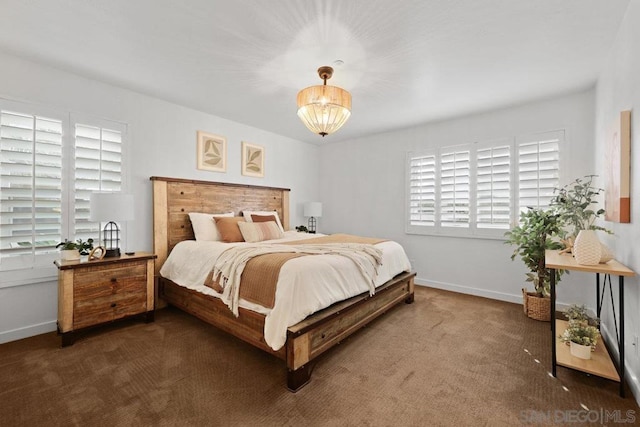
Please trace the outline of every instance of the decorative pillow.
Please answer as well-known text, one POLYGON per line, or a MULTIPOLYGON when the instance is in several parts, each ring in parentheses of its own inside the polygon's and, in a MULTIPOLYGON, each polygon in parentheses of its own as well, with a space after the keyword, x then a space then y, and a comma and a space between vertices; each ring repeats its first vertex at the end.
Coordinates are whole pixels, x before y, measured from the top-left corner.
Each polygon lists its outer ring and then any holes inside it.
POLYGON ((262 216, 274 216, 277 224, 282 232, 284 232, 284 230, 278 215, 277 211, 243 211, 242 213, 247 222, 256 222, 258 221, 253 221, 252 217, 253 215, 262 216))
POLYGON ((257 223, 262 222, 266 222, 271 221, 276 222, 276 215, 262 215, 252 214, 251 217, 252 221, 251 222, 257 223))
POLYGON ((222 241, 230 243, 231 242, 242 242, 244 241, 241 231, 240 233, 239 223, 246 221, 243 217, 215 217, 215 222, 222 241))
POLYGON ((251 223, 247 222, 239 222, 238 226, 245 241, 248 242, 258 242, 267 240, 278 239, 284 237, 284 233, 280 229, 280 228, 275 221, 268 221, 264 222, 255 222, 251 223))
POLYGON ((192 212, 189 214, 196 241, 220 241, 221 239, 214 220, 215 217, 234 217, 234 212, 216 214, 192 212))

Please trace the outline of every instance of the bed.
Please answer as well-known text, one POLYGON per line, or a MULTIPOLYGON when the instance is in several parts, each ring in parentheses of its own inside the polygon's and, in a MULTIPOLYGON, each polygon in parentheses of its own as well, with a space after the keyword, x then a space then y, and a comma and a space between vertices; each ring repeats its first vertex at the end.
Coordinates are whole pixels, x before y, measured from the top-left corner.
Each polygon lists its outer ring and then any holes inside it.
MULTIPOLYGON (((367 291, 337 302, 306 317, 284 330, 283 345, 275 345, 265 337, 265 321, 269 315, 252 307, 240 304, 237 318, 223 301, 213 293, 176 283, 159 273, 175 246, 191 244, 194 237, 188 212, 233 212, 237 215, 246 210, 276 211, 285 230, 289 230, 289 189, 160 177, 151 177, 153 186, 154 251, 158 257, 156 264, 157 289, 160 303, 165 302, 191 314, 285 361, 287 369, 287 388, 295 392, 310 381, 312 370, 318 357, 329 349, 397 304, 414 302, 414 273, 403 271, 389 276, 384 283, 377 283, 374 295, 367 291)), ((182 249, 178 246, 175 255, 182 249)))

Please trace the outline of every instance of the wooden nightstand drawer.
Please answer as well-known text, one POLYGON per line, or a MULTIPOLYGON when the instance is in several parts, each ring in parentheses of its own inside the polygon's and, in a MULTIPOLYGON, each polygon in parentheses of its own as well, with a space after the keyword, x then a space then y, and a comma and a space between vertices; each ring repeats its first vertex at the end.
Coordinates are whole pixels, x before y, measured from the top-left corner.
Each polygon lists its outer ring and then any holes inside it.
POLYGON ((110 266, 100 266, 79 268, 74 272, 75 282, 75 287, 90 286, 94 283, 105 283, 117 280, 128 279, 132 277, 137 277, 146 278, 146 262, 123 262, 110 266))
POLYGON ((153 321, 154 305, 154 263, 155 255, 146 253, 138 253, 134 255, 115 258, 106 258, 96 261, 56 261, 59 270, 58 291, 58 329, 62 336, 63 346, 73 343, 74 334, 77 330, 109 322, 131 316, 146 313, 147 321, 153 321))
POLYGON ((123 266, 111 267, 95 267, 79 269, 74 274, 74 305, 80 302, 124 292, 128 292, 143 289, 146 285, 147 276, 146 267, 146 263, 123 263, 123 266))
POLYGON ((78 301, 74 301, 74 316, 73 327, 76 329, 107 322, 147 311, 146 302, 146 292, 143 288, 136 291, 124 292, 119 292, 108 296, 78 301))

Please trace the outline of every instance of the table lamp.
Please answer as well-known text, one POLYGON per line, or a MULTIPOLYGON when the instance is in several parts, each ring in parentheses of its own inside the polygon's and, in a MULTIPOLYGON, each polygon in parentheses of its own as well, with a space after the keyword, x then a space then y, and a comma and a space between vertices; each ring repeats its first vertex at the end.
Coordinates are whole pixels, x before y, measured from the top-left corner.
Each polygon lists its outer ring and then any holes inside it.
POLYGON ((304 216, 309 217, 308 224, 308 233, 316 233, 316 226, 317 222, 316 218, 321 217, 322 215, 322 202, 306 202, 304 205, 304 216))
POLYGON ((128 221, 134 219, 134 214, 133 195, 113 192, 107 193, 92 193, 90 196, 90 216, 89 220, 95 222, 106 222, 103 231, 103 241, 106 252, 105 257, 116 257, 120 256, 120 229, 116 221, 128 221))

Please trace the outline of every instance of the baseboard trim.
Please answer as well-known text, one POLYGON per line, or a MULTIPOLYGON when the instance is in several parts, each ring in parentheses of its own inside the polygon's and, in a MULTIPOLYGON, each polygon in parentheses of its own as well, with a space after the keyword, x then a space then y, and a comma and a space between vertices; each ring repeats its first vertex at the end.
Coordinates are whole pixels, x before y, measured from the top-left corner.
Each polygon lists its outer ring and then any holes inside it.
POLYGON ((0 344, 18 340, 38 335, 45 333, 56 331, 57 327, 57 321, 50 321, 15 329, 7 331, 0 332, 0 344))
MULTIPOLYGON (((523 297, 521 292, 517 294, 510 294, 482 289, 453 284, 449 283, 416 278, 414 283, 417 285, 449 291, 476 296, 518 304, 523 304, 523 297)), ((560 301, 556 301, 556 310, 563 310, 569 307, 571 304, 560 301)))
POLYGON ((485 289, 476 288, 453 284, 449 283, 422 279, 416 277, 415 284, 423 286, 445 290, 465 294, 483 297, 496 300, 522 304, 522 294, 509 294, 493 291, 489 291, 485 289))

